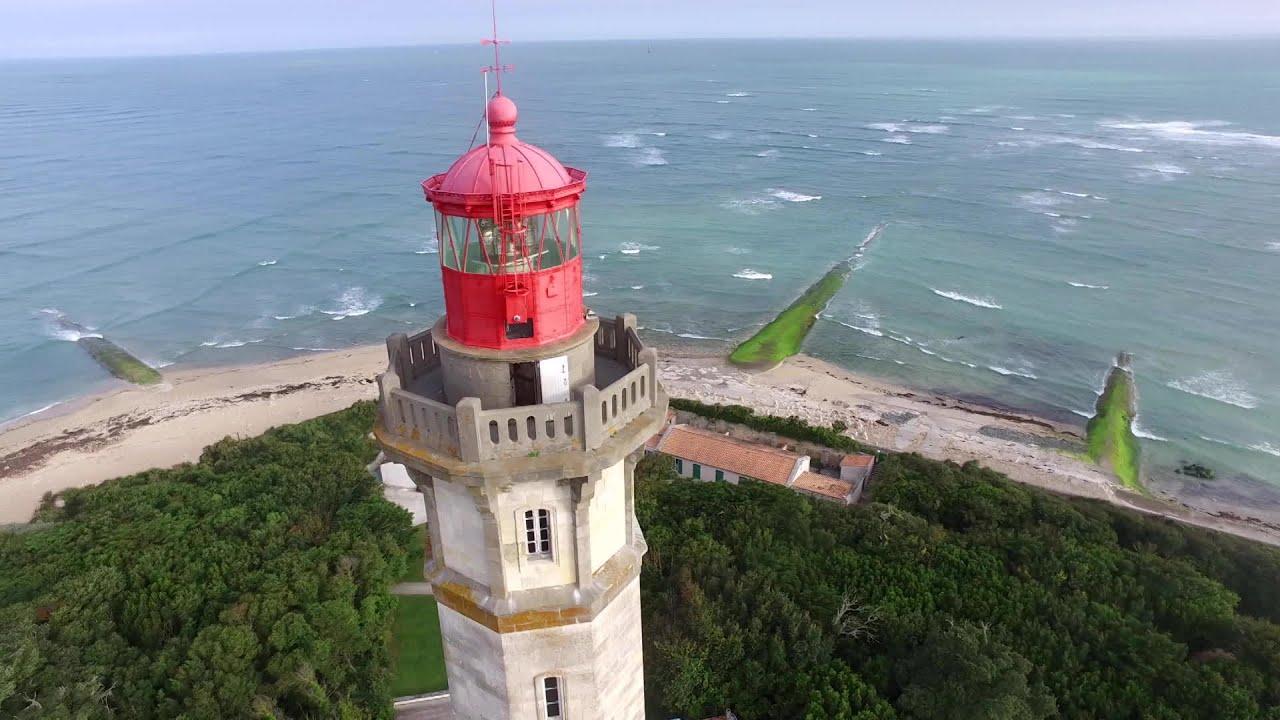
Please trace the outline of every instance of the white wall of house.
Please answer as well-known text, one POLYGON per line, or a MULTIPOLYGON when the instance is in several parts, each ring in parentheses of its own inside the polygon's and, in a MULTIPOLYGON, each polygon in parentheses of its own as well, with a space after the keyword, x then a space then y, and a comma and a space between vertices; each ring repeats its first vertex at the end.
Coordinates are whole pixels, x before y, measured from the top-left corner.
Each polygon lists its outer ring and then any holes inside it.
POLYGON ((733 484, 738 484, 741 478, 738 474, 719 468, 694 462, 684 458, 676 457, 676 472, 684 478, 694 478, 694 466, 698 465, 700 470, 698 479, 709 481, 717 480, 717 472, 723 473, 723 481, 733 484))

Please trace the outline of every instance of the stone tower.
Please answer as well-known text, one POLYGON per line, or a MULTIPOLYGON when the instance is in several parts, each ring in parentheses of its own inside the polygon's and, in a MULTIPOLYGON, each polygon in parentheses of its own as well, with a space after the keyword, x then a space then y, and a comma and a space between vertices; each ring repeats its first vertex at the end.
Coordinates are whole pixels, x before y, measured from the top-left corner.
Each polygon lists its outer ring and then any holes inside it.
POLYGON ((389 369, 380 377, 381 405, 374 434, 388 459, 405 465, 425 497, 431 538, 426 570, 438 601, 453 714, 460 720, 643 720, 644 706, 639 576, 646 545, 634 513, 633 470, 646 439, 660 428, 668 401, 656 378, 656 353, 640 343, 633 315, 601 321, 584 308, 579 201, 585 189, 585 172, 563 166, 547 152, 515 139, 516 105, 499 91, 487 104, 488 141, 460 157, 448 171, 422 184, 435 211, 446 313, 430 330, 388 338, 389 369))

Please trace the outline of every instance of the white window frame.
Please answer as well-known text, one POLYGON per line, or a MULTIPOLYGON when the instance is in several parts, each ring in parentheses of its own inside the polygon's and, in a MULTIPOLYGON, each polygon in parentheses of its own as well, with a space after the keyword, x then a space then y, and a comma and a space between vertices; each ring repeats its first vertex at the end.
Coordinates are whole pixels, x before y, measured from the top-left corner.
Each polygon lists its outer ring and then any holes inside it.
POLYGON ((555 560, 555 513, 548 507, 535 507, 521 510, 517 516, 518 531, 523 555, 527 560, 555 560))
POLYGON ((535 691, 537 699, 539 720, 566 720, 568 716, 567 711, 565 674, 558 672, 552 672, 538 677, 535 682, 535 691), (547 696, 548 687, 546 683, 551 680, 555 681, 557 715, 549 715, 551 702, 547 696))

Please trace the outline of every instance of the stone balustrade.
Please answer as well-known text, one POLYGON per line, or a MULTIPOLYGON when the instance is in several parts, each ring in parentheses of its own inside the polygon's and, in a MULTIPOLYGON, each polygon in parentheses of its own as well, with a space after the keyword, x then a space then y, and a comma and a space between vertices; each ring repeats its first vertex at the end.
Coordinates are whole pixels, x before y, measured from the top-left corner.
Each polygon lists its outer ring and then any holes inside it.
POLYGON ((379 378, 382 399, 381 418, 383 429, 408 447, 448 455, 465 463, 598 448, 614 433, 654 406, 657 391, 657 352, 643 345, 634 329, 635 318, 629 315, 601 323, 595 337, 595 355, 623 366, 627 373, 603 388, 591 384, 575 390, 572 401, 485 410, 477 398, 463 398, 454 406, 416 394, 409 389, 419 379, 440 368, 440 358, 429 331, 410 336, 396 334, 387 339, 390 370, 379 378))

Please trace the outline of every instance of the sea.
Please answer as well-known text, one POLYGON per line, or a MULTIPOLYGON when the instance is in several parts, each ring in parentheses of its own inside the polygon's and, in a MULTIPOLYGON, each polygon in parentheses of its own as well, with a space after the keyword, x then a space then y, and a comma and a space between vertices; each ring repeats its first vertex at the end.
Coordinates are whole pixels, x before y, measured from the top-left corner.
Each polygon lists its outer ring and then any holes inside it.
MULTIPOLYGON (((847 286, 820 315, 805 351, 852 370, 917 387, 1083 424, 1117 352, 1132 352, 1141 402, 1138 425, 1150 469, 1200 461, 1223 477, 1280 489, 1280 41, 1235 39, 1159 41, 670 41, 512 45, 505 90, 520 106, 519 135, 590 173, 584 209, 587 302, 601 315, 634 311, 651 340, 726 349, 767 321, 883 223, 884 231, 862 252, 847 286)), ((257 362, 381 341, 390 332, 425 328, 443 310, 433 220, 418 185, 476 142, 484 99, 483 47, 455 46, 205 56, 0 62, 0 420, 11 421, 109 386, 112 380, 73 342, 81 333, 103 334, 160 368, 257 362)))

